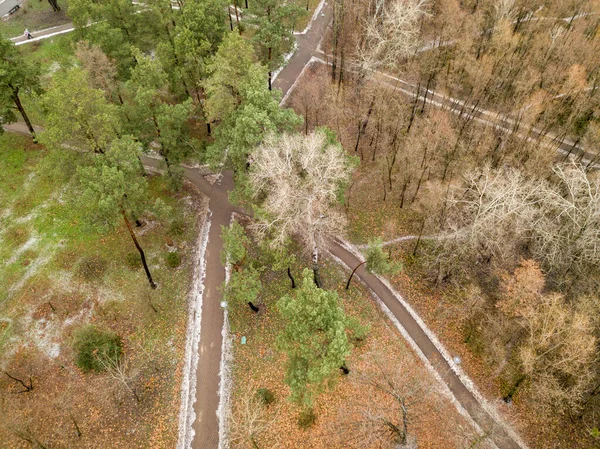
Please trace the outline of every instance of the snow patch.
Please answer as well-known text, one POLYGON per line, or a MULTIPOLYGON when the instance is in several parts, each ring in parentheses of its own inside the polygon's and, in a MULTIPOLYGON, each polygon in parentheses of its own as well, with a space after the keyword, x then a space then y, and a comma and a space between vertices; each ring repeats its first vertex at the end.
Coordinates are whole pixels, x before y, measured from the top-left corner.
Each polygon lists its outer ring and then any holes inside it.
MULTIPOLYGON (((224 313, 224 319, 222 331, 222 339, 221 358, 219 376, 220 376, 219 393, 220 400, 217 412, 219 423, 219 449, 229 449, 229 419, 231 411, 231 394, 232 386, 231 367, 233 360, 233 345, 228 318, 228 310, 225 306, 224 313)), ((225 268, 225 286, 229 282, 232 267, 230 262, 228 261, 225 268)), ((232 213, 230 221, 230 228, 235 219, 235 213, 232 213)))
POLYGON ((208 210, 203 228, 198 239, 196 255, 197 257, 194 263, 194 277, 192 287, 189 294, 187 331, 182 383, 181 392, 181 403, 179 417, 179 424, 177 449, 190 449, 195 432, 192 426, 196 418, 194 408, 196 396, 196 374, 199 356, 198 351, 200 336, 202 305, 206 264, 205 256, 209 232, 211 224, 210 219, 212 212, 208 210))
POLYGON ((40 238, 34 235, 34 236, 30 237, 27 241, 16 250, 14 251, 11 257, 4 265, 6 266, 14 263, 20 256, 22 254, 29 249, 36 246, 40 238))
POLYGON ((295 40, 292 50, 288 53, 284 55, 284 60, 282 64, 272 75, 272 81, 273 83, 279 74, 288 63, 289 61, 297 50, 298 49, 298 45, 296 41, 295 40))
POLYGON ((44 248, 47 252, 42 251, 42 254, 39 255, 37 259, 30 264, 24 274, 19 281, 12 285, 8 292, 8 298, 11 298, 13 294, 21 289, 25 284, 27 280, 33 276, 44 266, 51 260, 52 256, 52 252, 47 251, 48 247, 44 248))

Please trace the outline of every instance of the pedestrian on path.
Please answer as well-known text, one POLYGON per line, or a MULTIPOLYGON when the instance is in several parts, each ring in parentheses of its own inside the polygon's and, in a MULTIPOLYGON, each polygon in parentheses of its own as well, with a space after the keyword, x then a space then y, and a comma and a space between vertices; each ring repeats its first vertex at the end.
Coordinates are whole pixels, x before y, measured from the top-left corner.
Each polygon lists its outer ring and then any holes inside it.
POLYGON ((27 28, 26 28, 24 32, 24 36, 28 39, 31 39, 33 37, 30 32, 29 32, 27 28))

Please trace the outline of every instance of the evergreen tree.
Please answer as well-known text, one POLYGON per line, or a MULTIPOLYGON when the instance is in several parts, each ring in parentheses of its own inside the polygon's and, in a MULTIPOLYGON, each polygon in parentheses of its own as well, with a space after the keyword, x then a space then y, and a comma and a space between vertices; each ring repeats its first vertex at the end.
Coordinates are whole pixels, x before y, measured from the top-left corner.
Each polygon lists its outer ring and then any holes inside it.
POLYGON ((286 322, 285 330, 278 336, 278 345, 287 355, 286 383, 291 387, 291 401, 310 408, 315 397, 324 387, 327 381, 331 381, 350 353, 350 346, 346 332, 348 320, 341 306, 337 293, 318 288, 314 283, 310 270, 304 270, 302 284, 292 296, 286 295, 276 303, 286 322))
POLYGON ((165 161, 169 177, 175 188, 180 186, 182 171, 179 165, 185 158, 191 154, 194 147, 190 140, 187 125, 193 111, 193 107, 191 98, 180 104, 171 104, 170 99, 167 76, 159 60, 141 54, 138 50, 133 50, 138 62, 137 66, 131 70, 131 77, 126 85, 132 100, 128 107, 128 116, 131 120, 129 125, 131 133, 136 135, 149 147, 155 142, 158 146, 158 151, 165 161))
POLYGON ((80 206, 91 223, 100 230, 113 230, 121 218, 124 220, 133 242, 138 250, 149 282, 152 288, 156 288, 145 259, 145 255, 131 227, 129 216, 135 219, 151 208, 146 178, 142 176, 139 166, 139 157, 141 153, 141 146, 132 136, 127 136, 114 140, 105 153, 96 157, 91 165, 77 167, 77 180, 79 181, 80 193, 78 200, 80 206))
POLYGON ((191 91, 190 95, 200 104, 202 97, 202 81, 207 75, 207 67, 210 56, 215 54, 222 39, 226 28, 225 14, 226 6, 223 0, 206 0, 201 2, 186 2, 183 7, 174 32, 174 48, 177 58, 172 58, 180 67, 172 67, 179 75, 179 79, 183 79, 185 83, 191 91))
POLYGON ((117 106, 107 101, 104 91, 90 87, 87 72, 77 67, 55 73, 50 89, 42 96, 42 102, 46 112, 46 129, 40 136, 40 140, 49 148, 58 151, 65 151, 82 155, 104 154, 113 140, 120 134, 120 126, 117 111, 117 106))
POLYGON ((260 64, 252 63, 252 48, 234 33, 230 33, 223 43, 211 65, 212 74, 206 84, 208 98, 206 107, 209 120, 221 120, 215 132, 215 142, 209 147, 207 157, 209 162, 216 165, 222 162, 226 153, 228 163, 239 173, 245 172, 249 154, 269 132, 279 133, 292 130, 301 124, 302 119, 291 110, 280 108, 279 101, 282 94, 278 91, 269 91, 266 82, 266 71, 260 64))
POLYGON ((298 17, 306 13, 301 7, 297 6, 292 2, 288 2, 281 0, 252 0, 250 8, 252 16, 249 17, 248 22, 256 26, 256 31, 252 38, 259 51, 260 62, 268 68, 268 84, 269 90, 271 90, 272 78, 272 72, 278 68, 283 62, 283 57, 286 52, 290 51, 294 42, 293 31, 293 25, 298 17))
POLYGON ((39 71, 38 67, 27 63, 25 61, 12 42, 6 38, 0 36, 0 133, 3 133, 2 124, 16 121, 14 109, 18 110, 26 124, 31 135, 35 138, 35 132, 28 116, 23 106, 20 95, 23 90, 37 90, 39 87, 39 71))

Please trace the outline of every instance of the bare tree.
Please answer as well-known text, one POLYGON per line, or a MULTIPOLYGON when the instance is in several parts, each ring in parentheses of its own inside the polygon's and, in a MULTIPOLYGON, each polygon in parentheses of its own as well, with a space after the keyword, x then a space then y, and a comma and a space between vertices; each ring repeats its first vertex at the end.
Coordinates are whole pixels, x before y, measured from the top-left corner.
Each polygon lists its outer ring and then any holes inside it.
POLYGON ((334 141, 331 134, 321 129, 307 135, 297 134, 269 135, 264 141, 252 154, 249 178, 256 200, 260 200, 259 207, 259 219, 252 227, 261 237, 269 237, 272 247, 282 247, 291 236, 298 235, 311 253, 315 270, 318 265, 319 253, 328 239, 342 233, 346 224, 346 219, 341 209, 337 205, 346 185, 349 183, 353 169, 353 160, 347 157, 343 148, 334 141))
MULTIPOLYGON (((341 410, 338 418, 328 431, 338 440, 339 447, 393 449, 410 449, 417 448, 416 429, 434 416, 440 419, 446 419, 444 408, 435 383, 412 365, 410 359, 372 351, 365 356, 369 363, 361 370, 356 370, 351 377, 360 389, 361 395, 341 410)), ((446 435, 449 440, 472 438, 474 432, 469 429, 451 427, 451 434, 446 435)), ((441 425, 439 431, 446 432, 441 425)))
POLYGON ((594 380, 593 363, 596 358, 596 339, 594 335, 594 322, 586 310, 576 308, 566 303, 562 295, 555 293, 544 294, 545 278, 536 262, 529 260, 523 260, 512 276, 504 276, 504 295, 496 305, 502 313, 517 322, 522 331, 517 351, 517 358, 521 368, 521 375, 517 376, 507 396, 510 400, 519 387, 527 381, 533 384, 529 391, 539 405, 551 406, 560 409, 577 410, 594 380))
POLYGON ((127 391, 134 396, 137 402, 142 401, 136 390, 134 383, 137 373, 131 369, 130 360, 123 355, 119 358, 103 357, 98 357, 98 360, 110 377, 123 387, 127 391))
POLYGON ((374 12, 367 20, 365 24, 364 38, 360 41, 356 49, 355 63, 363 73, 381 69, 392 69, 403 59, 413 54, 419 43, 419 20, 426 15, 427 0, 394 0, 387 2, 380 0, 375 0, 371 7, 374 12))
POLYGON ((535 223, 536 239, 534 253, 537 259, 543 261, 544 265, 555 271, 559 271, 562 277, 574 272, 578 274, 595 265, 600 261, 600 248, 596 245, 600 238, 600 181, 595 174, 586 172, 585 168, 575 164, 565 166, 555 166, 554 171, 554 185, 545 184, 541 194, 543 216, 535 223))
POLYGON ((258 439, 259 435, 272 426, 278 417, 279 411, 279 407, 275 405, 267 406, 261 398, 257 395, 257 390, 249 383, 244 392, 236 403, 237 413, 231 419, 231 431, 230 438, 232 443, 241 448, 246 447, 250 444, 253 449, 264 449, 267 447, 275 447, 275 445, 263 446, 258 444, 258 439))

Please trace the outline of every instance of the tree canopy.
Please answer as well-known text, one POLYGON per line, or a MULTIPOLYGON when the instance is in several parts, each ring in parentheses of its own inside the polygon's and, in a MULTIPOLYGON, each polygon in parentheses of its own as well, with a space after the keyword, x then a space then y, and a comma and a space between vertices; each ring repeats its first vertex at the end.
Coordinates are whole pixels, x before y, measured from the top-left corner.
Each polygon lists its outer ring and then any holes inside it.
POLYGON ((276 304, 286 322, 285 330, 278 336, 278 345, 287 355, 286 383, 290 386, 291 394, 290 399, 298 404, 310 407, 315 397, 333 377, 350 353, 350 346, 346 332, 348 320, 340 304, 340 300, 336 292, 320 289, 314 284, 310 270, 304 270, 302 284, 293 295, 283 296, 276 304))

